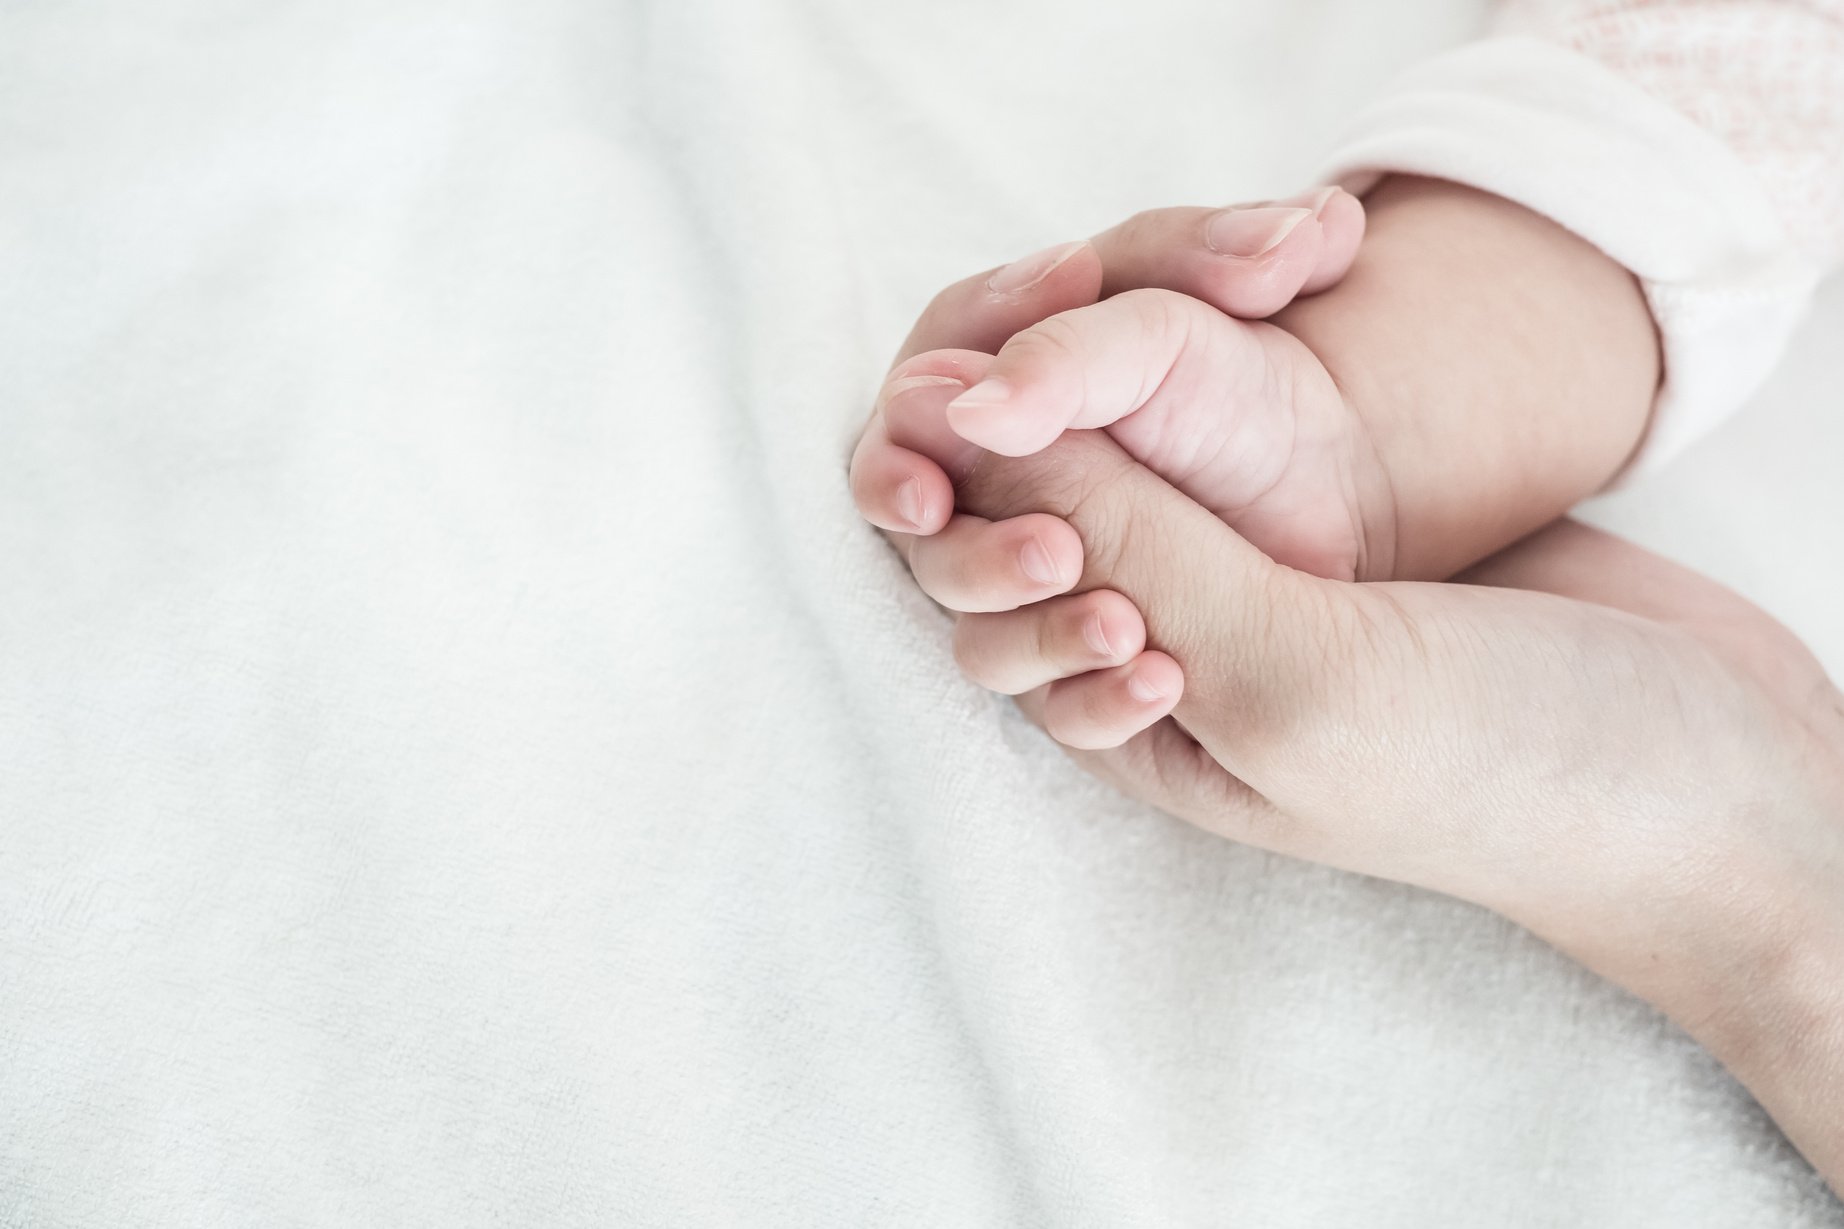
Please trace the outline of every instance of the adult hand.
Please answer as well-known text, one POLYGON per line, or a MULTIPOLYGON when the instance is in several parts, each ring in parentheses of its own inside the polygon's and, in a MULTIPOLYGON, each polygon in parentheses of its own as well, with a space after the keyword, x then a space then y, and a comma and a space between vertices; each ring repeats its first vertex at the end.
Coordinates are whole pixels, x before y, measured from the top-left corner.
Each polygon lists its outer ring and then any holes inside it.
MULTIPOLYGON (((1715 584, 1608 536, 1566 521, 1480 565, 1459 584, 1339 584, 1281 567, 1096 432, 1071 432, 1043 453, 1024 458, 982 457, 956 491, 968 514, 997 519, 1028 514, 1065 523, 1083 550, 1077 591, 1115 590, 1144 618, 1144 639, 1182 664, 1185 689, 1172 714, 1114 749, 1072 752, 1082 765, 1164 810, 1244 843, 1452 894, 1500 912, 1663 1009, 1730 1066, 1834 1186, 1844 1190, 1844 701, 1812 656, 1768 616, 1715 584)), ((1058 681, 1026 692, 1020 703, 1063 741, 1107 695, 1098 676, 1032 657, 1062 639, 1054 603, 1007 613, 1013 668, 1058 681)))
MULTIPOLYGON (((1024 329, 1112 295, 1144 288, 1177 291, 1239 318, 1259 319, 1336 283, 1349 271, 1364 235, 1364 206, 1344 190, 1327 186, 1288 200, 1217 209, 1178 207, 1146 211, 1086 241, 1061 245, 950 285, 932 300, 902 345, 851 462, 851 484, 858 511, 890 537, 929 594, 952 610, 1005 610, 1067 591, 1079 571, 1080 543, 1068 527, 1053 517, 1025 516, 997 523, 955 510, 954 484, 981 451, 954 433, 938 410, 968 382, 942 374, 942 359, 956 357, 969 372, 1024 329), (904 377, 904 363, 920 355, 931 360, 931 373, 904 377)), ((1183 681, 1177 667, 1160 653, 1145 653, 1137 614, 1117 594, 1097 593, 1046 607, 1086 634, 1071 662, 1114 671, 1105 675, 1115 690, 1157 688, 1139 707, 1148 721, 1167 712, 1183 681)))

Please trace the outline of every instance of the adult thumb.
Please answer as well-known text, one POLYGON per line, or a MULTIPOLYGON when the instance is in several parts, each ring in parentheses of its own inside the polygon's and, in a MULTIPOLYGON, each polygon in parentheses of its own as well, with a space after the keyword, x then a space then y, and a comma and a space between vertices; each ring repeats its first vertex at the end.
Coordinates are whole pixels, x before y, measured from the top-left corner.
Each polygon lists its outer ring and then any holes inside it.
POLYGON ((1185 694, 1173 716, 1220 764, 1264 796, 1286 796, 1296 774, 1323 772, 1328 738, 1334 738, 1368 642, 1357 624, 1362 616, 1337 585, 1276 564, 1211 513, 1128 455, 1101 431, 1070 431, 1043 451, 1022 458, 983 454, 957 491, 960 509, 995 520, 1036 512, 1060 516, 1076 529, 1084 545, 1084 571, 1077 590, 1112 588, 1136 602, 1148 628, 1148 646, 1170 654, 1186 672, 1185 694))

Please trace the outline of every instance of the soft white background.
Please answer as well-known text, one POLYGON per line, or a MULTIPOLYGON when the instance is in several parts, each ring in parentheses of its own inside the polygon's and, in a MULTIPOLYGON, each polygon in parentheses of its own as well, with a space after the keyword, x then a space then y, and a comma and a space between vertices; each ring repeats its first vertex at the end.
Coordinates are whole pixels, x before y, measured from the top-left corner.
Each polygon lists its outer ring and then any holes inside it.
MULTIPOLYGON (((1219 843, 1090 785, 1008 707, 953 675, 944 623, 848 505, 843 456, 884 361, 929 293, 946 281, 1158 204, 1236 200, 1296 187, 1351 110, 1393 70, 1477 27, 1469 3, 1136 0, 1118 5, 584 0, 21 3, 0 11, 0 1225, 1841 1226, 1844 1211, 1714 1063, 1652 1012, 1475 908, 1219 843)), ((1844 669, 1842 295, 1833 287, 1777 382, 1723 433, 1594 517, 1740 587, 1844 669)))

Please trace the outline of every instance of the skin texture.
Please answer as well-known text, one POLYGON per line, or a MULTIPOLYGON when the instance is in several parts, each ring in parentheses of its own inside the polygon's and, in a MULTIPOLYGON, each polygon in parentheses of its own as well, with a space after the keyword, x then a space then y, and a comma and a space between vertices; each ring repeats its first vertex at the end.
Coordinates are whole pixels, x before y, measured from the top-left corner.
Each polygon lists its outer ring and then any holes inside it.
MULTIPOLYGON (((1303 215, 1264 257, 1233 262, 1208 251, 1222 216, 1199 210, 1155 210, 1095 239, 1091 252, 1109 269, 1104 286, 1078 246, 1066 245, 1030 297, 1041 318, 1027 323, 1016 295, 1005 313, 961 283, 930 308, 895 365, 878 406, 936 424, 938 409, 904 406, 905 392, 947 393, 946 429, 979 450, 1028 456, 1069 428, 1105 428, 1123 447, 1280 562, 1331 579, 1442 579, 1554 519, 1610 478, 1640 439, 1659 376, 1657 346, 1648 310, 1633 277, 1587 243, 1527 210, 1456 184, 1397 178, 1372 194, 1368 239, 1351 264, 1356 202, 1335 190, 1318 201, 1322 223, 1301 208, 1249 210, 1255 230, 1303 215), (1280 291, 1332 287, 1281 307, 1270 324, 1231 316, 1274 311, 1280 291), (1000 336, 984 319, 1003 314, 1014 332, 1000 336), (1169 273, 1179 288, 1158 288, 1155 279, 1169 273)), ((865 515, 882 528, 930 535, 946 521, 952 477, 896 442, 875 420, 854 458, 854 488, 865 515)), ((1002 587, 978 608, 1004 609, 1002 587)))
POLYGON ((1659 346, 1649 310, 1633 275, 1591 245, 1537 214, 1490 194, 1434 180, 1400 177, 1386 181, 1365 199, 1371 223, 1364 251, 1334 292, 1295 302, 1272 319, 1323 361, 1351 405, 1393 495, 1393 507, 1371 517, 1368 579, 1443 579, 1559 517, 1614 476, 1642 437, 1660 378, 1659 346))
MULTIPOLYGON (((1078 591, 1123 594, 1142 616, 1146 638, 1184 666, 1184 689, 1169 716, 1115 748, 1071 751, 1080 764, 1132 795, 1233 840, 1470 899, 1514 919, 1592 969, 1654 1002, 1730 1067, 1835 1188, 1844 1180, 1844 699, 1797 640, 1735 594, 1613 537, 1564 521, 1479 566, 1461 584, 1329 582, 1280 566, 1096 432, 1073 432, 1029 459, 987 458, 959 488, 966 507, 999 520, 1025 509, 1066 519, 1085 545, 1078 591)), ((1026 712, 1050 727, 1057 685, 1020 696, 1026 712)))
MULTIPOLYGON (((1142 213, 1088 241, 1056 246, 999 269, 987 270, 947 287, 929 304, 907 338, 852 460, 853 493, 864 516, 885 531, 926 536, 940 532, 953 512, 953 482, 942 466, 915 449, 921 441, 942 457, 977 455, 976 444, 956 450, 954 438, 909 438, 884 412, 908 391, 951 388, 950 401, 976 380, 961 360, 984 361, 1017 335, 1062 312, 1093 306, 1099 297, 1157 287, 1162 294, 1186 294, 1231 316, 1254 320, 1283 308, 1299 294, 1315 292, 1338 281, 1348 271, 1365 231, 1364 212, 1355 198, 1336 189, 1321 189, 1289 203, 1308 213, 1256 256, 1231 256, 1210 246, 1213 222, 1245 211, 1178 207, 1142 213), (910 369, 909 362, 932 351, 942 351, 910 369)), ((909 416, 916 429, 934 432, 941 416, 927 408, 909 416)), ((1054 427, 1040 436, 1045 443, 1057 433, 1054 427)), ((1265 202, 1250 212, 1268 213, 1265 202)))
MULTIPOLYGON (((898 368, 854 461, 854 492, 904 554, 980 593, 980 612, 961 615, 955 653, 971 677, 1010 693, 1085 766, 1130 793, 1233 839, 1453 894, 1500 911, 1665 1010, 1735 1072, 1832 1184, 1844 1187, 1844 700, 1794 638, 1732 593, 1628 545, 1566 521, 1527 538, 1447 584, 1334 584, 1274 563, 1246 537, 1097 431, 1073 431, 1022 460, 986 454, 963 437, 966 416, 949 405, 990 369, 997 326, 1082 305, 1087 254, 1107 260, 1107 288, 1138 289, 1183 266, 1189 291, 1229 308, 1242 281, 1329 286, 1347 262, 1321 231, 1321 265, 1304 279, 1274 278, 1258 258, 1229 266, 1198 258, 1195 218, 1159 210, 1073 255, 1022 295, 996 296, 971 279, 940 297, 904 350, 959 348, 940 368, 898 368), (1019 540, 999 537, 1022 514, 1032 543, 1055 558, 1046 580, 1026 575, 1019 540), (935 486, 919 518, 896 518, 892 478, 935 486), (951 517, 968 523, 947 557, 929 538, 951 517)), ((1630 279, 1546 224, 1421 183, 1373 197, 1384 225, 1344 284, 1277 317, 1324 349, 1355 332, 1362 342, 1324 365, 1392 473, 1389 518, 1362 523, 1368 546, 1399 530, 1390 565, 1406 575, 1446 574, 1577 486, 1597 486, 1632 446, 1657 377, 1656 347, 1630 279), (1436 271, 1450 259, 1540 292, 1508 305, 1459 271, 1447 312, 1436 271), (1417 339, 1438 340, 1432 359, 1455 370, 1414 371, 1417 339), (1492 235, 1550 249, 1499 260, 1492 235), (1584 423, 1552 411, 1585 401, 1603 411, 1584 423), (1342 302, 1386 320, 1371 329, 1342 302)))

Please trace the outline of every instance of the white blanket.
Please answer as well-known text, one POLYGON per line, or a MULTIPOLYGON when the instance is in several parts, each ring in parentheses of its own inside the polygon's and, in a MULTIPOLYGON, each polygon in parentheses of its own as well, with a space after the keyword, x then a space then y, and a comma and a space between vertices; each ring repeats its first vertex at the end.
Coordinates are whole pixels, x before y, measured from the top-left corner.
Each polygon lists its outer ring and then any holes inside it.
MULTIPOLYGON (((0 8, 0 1182, 0 1225, 1844 1226, 1844 1212, 1733 1081, 1656 1013, 1474 907, 1214 841, 1087 781, 1008 705, 956 678, 945 623, 848 505, 843 458, 883 363, 932 289, 954 278, 1157 204, 1238 200, 1296 186, 1347 112, 1398 66, 1468 35, 1479 15, 1460 1, 884 5, 835 0, 126 1, 0 8)), ((1759 406, 1598 518, 1740 586, 1844 667, 1837 290, 1759 406)))

